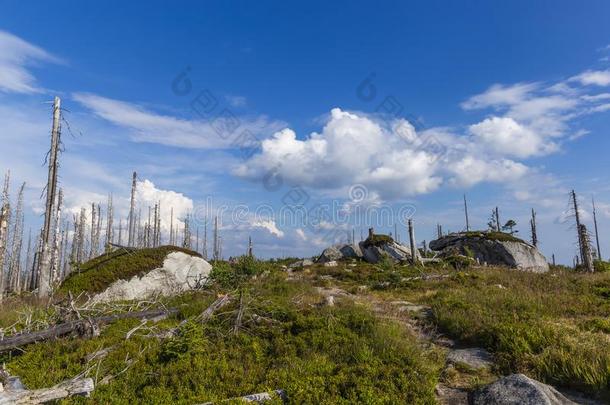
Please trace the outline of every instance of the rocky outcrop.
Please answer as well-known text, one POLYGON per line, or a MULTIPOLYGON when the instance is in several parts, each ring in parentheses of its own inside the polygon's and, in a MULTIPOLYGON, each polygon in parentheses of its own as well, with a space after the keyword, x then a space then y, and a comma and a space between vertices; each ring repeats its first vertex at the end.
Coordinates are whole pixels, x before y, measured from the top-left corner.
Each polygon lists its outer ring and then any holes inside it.
POLYGON ((441 256, 445 257, 459 255, 469 256, 483 264, 506 266, 522 270, 542 273, 548 271, 549 267, 545 257, 533 246, 508 234, 492 232, 468 232, 451 234, 430 242, 430 249, 441 252, 441 256))
POLYGON ((475 405, 485 405, 489 404, 506 405, 575 405, 576 403, 568 399, 552 387, 532 379, 522 374, 514 374, 502 378, 495 382, 474 393, 472 403, 475 405))
POLYGON ((392 240, 381 243, 367 243, 368 239, 360 243, 360 247, 362 251, 364 260, 373 264, 377 263, 385 256, 396 262, 401 262, 410 260, 411 256, 410 253, 410 249, 392 240))
POLYGON ((338 245, 332 246, 324 250, 317 260, 318 263, 324 263, 332 261, 336 261, 348 259, 355 259, 362 258, 363 254, 359 246, 354 244, 344 244, 342 245, 338 245))
POLYGON ((206 282, 212 269, 211 265, 200 257, 192 256, 182 252, 172 252, 166 256, 161 268, 154 269, 143 275, 135 276, 129 280, 118 280, 112 283, 107 289, 93 297, 93 302, 107 302, 111 301, 145 299, 156 295, 171 296, 189 290, 196 289, 206 282))

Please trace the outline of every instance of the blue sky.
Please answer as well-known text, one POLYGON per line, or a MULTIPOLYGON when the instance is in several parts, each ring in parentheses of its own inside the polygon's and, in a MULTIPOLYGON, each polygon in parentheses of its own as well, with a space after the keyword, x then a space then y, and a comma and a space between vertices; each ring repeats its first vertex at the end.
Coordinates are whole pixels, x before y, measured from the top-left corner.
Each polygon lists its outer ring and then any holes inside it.
MULTIPOLYGON (((328 242, 328 231, 333 237, 366 228, 356 217, 357 207, 390 207, 397 218, 405 207, 414 207, 418 240, 433 238, 438 221, 451 231, 463 229, 462 194, 468 195, 472 225, 483 229, 493 206, 500 205, 502 219, 516 218, 522 237, 529 237, 527 222, 530 209, 537 209, 542 252, 569 264, 575 252, 575 238, 564 213, 571 187, 581 195, 585 220, 591 227, 590 198, 596 196, 604 257, 610 252, 610 183, 607 175, 610 119, 610 5, 606 2, 445 2, 309 2, 305 4, 270 2, 157 2, 137 3, 113 2, 78 4, 73 2, 33 3, 6 1, 0 19, 0 116, 2 120, 0 170, 12 169, 13 190, 27 181, 28 223, 35 228, 40 218, 40 192, 45 180, 44 158, 50 126, 50 99, 59 94, 65 107, 64 144, 61 173, 67 207, 74 212, 92 202, 103 202, 111 191, 124 218, 132 170, 136 170, 142 183, 140 199, 143 207, 158 199, 182 215, 192 211, 200 220, 225 204, 222 225, 225 255, 243 253, 250 233, 260 256, 314 255, 328 242), (284 223, 277 216, 294 186, 306 193, 306 208, 333 202, 351 215, 339 225, 284 223), (263 143, 245 159, 233 142, 245 129, 263 143), (219 136, 216 116, 225 110, 240 125, 226 140, 219 136), (190 104, 204 91, 218 103, 211 113, 202 115, 190 104), (184 71, 192 87, 187 95, 177 95, 171 86, 184 71), (271 172, 283 179, 277 191, 263 181, 271 172), (379 114, 389 105, 402 108, 399 113, 379 114), (357 190, 365 191, 363 199, 352 197, 357 190)), ((393 226, 378 225, 388 233, 393 226)))

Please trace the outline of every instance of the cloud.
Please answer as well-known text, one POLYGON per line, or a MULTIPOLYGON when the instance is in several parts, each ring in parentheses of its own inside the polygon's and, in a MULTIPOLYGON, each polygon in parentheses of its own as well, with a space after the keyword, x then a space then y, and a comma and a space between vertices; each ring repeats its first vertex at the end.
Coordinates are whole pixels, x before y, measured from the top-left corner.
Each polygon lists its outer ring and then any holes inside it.
POLYGON ((471 133, 479 140, 487 145, 489 149, 501 155, 514 156, 520 158, 526 158, 531 156, 548 154, 556 151, 560 148, 553 142, 543 138, 540 134, 525 126, 520 124, 510 117, 490 117, 479 123, 469 127, 471 133))
POLYGON ((225 129, 229 123, 227 118, 221 118, 209 120, 192 120, 154 113, 136 104, 107 98, 89 93, 74 93, 72 97, 99 117, 115 125, 129 130, 132 141, 153 143, 184 148, 207 149, 227 148, 232 147, 237 136, 247 130, 256 136, 277 130, 283 123, 271 121, 266 116, 260 116, 252 118, 236 118, 239 126, 229 134, 225 129))
POLYGON ((253 221, 252 224, 253 227, 258 228, 264 229, 270 233, 271 234, 279 238, 283 238, 284 236, 284 232, 279 229, 276 224, 274 220, 270 219, 266 220, 258 219, 260 220, 253 221))
POLYGON ((477 160, 471 155, 480 148, 466 137, 458 137, 447 132, 429 130, 419 135, 406 120, 383 121, 334 108, 321 133, 314 132, 305 140, 298 139, 295 132, 290 129, 281 130, 262 142, 261 152, 236 168, 233 173, 241 177, 256 179, 271 173, 279 175, 289 183, 316 189, 345 190, 355 184, 363 185, 373 200, 392 199, 428 193, 438 189, 445 181, 455 184, 475 184, 481 181, 504 181, 516 178, 526 172, 525 166, 506 159, 477 160), (454 169, 460 167, 460 172, 454 169))
POLYGON ((0 91, 10 93, 39 93, 44 91, 37 86, 35 77, 27 70, 27 66, 32 66, 39 62, 62 63, 59 59, 40 48, 27 42, 20 38, 5 31, 0 31, 0 91))
POLYGON ((609 107, 602 102, 610 98, 609 93, 587 94, 587 88, 578 85, 594 84, 604 84, 606 79, 610 80, 610 71, 602 72, 586 71, 565 81, 552 84, 536 83, 519 83, 512 85, 494 84, 481 94, 474 95, 460 105, 466 110, 489 109, 493 110, 493 115, 476 124, 469 126, 469 131, 477 140, 485 145, 485 149, 497 155, 526 159, 535 156, 542 156, 559 151, 564 141, 574 141, 587 132, 582 129, 571 128, 576 118, 587 114, 606 112, 609 107))
POLYGON ((246 97, 240 96, 234 96, 228 95, 224 97, 230 105, 234 107, 242 107, 246 105, 247 101, 246 97))
POLYGON ((193 201, 181 193, 170 190, 165 190, 157 188, 154 183, 147 179, 137 182, 136 191, 136 198, 137 206, 141 209, 142 223, 148 219, 148 207, 154 208, 155 204, 160 203, 161 215, 161 227, 163 231, 169 232, 171 220, 172 220, 171 213, 173 208, 173 221, 174 229, 181 230, 184 218, 193 211, 193 201))
POLYGON ((506 86, 499 84, 494 84, 486 92, 473 96, 460 105, 466 110, 471 110, 491 107, 508 106, 521 103, 527 96, 531 92, 540 86, 536 83, 519 83, 511 86, 506 86))
POLYGON ((577 81, 584 85, 589 85, 606 86, 610 85, 610 70, 598 71, 588 70, 578 75, 571 78, 570 77, 570 81, 577 81))
POLYGON ((513 182, 523 177, 529 171, 526 165, 507 159, 493 160, 487 161, 471 156, 466 156, 451 165, 450 170, 454 175, 451 180, 452 183, 462 186, 471 186, 484 181, 502 183, 513 182))

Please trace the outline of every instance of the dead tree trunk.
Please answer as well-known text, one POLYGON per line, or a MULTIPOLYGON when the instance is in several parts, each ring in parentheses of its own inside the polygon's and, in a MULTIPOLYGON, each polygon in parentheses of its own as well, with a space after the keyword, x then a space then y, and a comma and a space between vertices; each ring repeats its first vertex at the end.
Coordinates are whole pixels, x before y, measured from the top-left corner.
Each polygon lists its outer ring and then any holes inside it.
POLYGON ((501 227, 499 217, 499 210, 497 206, 495 208, 496 226, 496 230, 497 232, 501 232, 501 227))
POLYGON ((170 210, 170 227, 169 244, 172 246, 176 245, 175 244, 174 235, 173 216, 173 207, 171 207, 170 210))
POLYGON ((121 245, 122 245, 122 228, 123 230, 122 223, 122 219, 121 217, 119 222, 118 239, 118 244, 121 245))
POLYGON ((79 218, 79 224, 77 236, 77 253, 76 262, 81 263, 85 260, 85 243, 86 221, 86 209, 81 207, 81 212, 79 218))
POLYGON ((203 252, 202 252, 204 260, 208 260, 207 241, 207 217, 204 224, 204 233, 203 248, 203 252))
POLYGON ((585 259, 584 256, 584 250, 583 252, 584 245, 582 237, 580 217, 578 206, 577 198, 574 190, 572 190, 571 195, 576 224, 577 233, 580 258, 580 260, 583 264, 585 259))
POLYGON ((178 313, 177 309, 156 309, 137 312, 128 312, 112 315, 102 316, 94 318, 82 319, 59 324, 44 330, 7 337, 0 341, 0 353, 12 350, 33 343, 53 339, 75 333, 82 334, 91 329, 93 325, 101 325, 108 324, 123 319, 151 319, 178 313))
POLYGON ((9 290, 13 292, 20 292, 21 257, 21 255, 23 240, 23 227, 24 223, 23 204, 23 196, 25 185, 23 182, 18 194, 18 200, 15 213, 15 220, 12 235, 12 251, 10 259, 8 285, 9 290))
POLYGON ((54 205, 56 200, 58 165, 58 155, 60 147, 60 136, 61 130, 60 126, 61 114, 61 106, 59 97, 55 97, 53 109, 53 121, 51 143, 51 147, 49 155, 49 162, 48 179, 46 191, 46 197, 45 216, 42 237, 42 244, 43 248, 39 274, 38 292, 38 296, 42 298, 47 297, 51 294, 52 290, 51 281, 52 250, 51 241, 51 231, 55 213, 54 205))
POLYGON ((218 230, 218 218, 216 215, 214 225, 214 238, 213 257, 214 261, 218 261, 219 259, 219 251, 218 230))
POLYGON ((0 302, 2 301, 5 289, 5 276, 4 269, 5 271, 6 254, 8 247, 10 219, 11 214, 9 193, 10 171, 5 176, 4 185, 2 195, 2 205, 0 209, 0 302))
POLYGON ((105 251, 109 250, 111 243, 113 243, 113 225, 114 218, 113 197, 111 192, 108 198, 107 208, 106 231, 104 247, 105 251))
POLYGON ((58 196, 56 204, 55 219, 55 231, 53 247, 52 253, 51 274, 51 279, 50 281, 52 284, 58 282, 60 278, 60 263, 59 259, 61 244, 60 236, 61 230, 61 213, 63 201, 63 193, 62 189, 59 189, 58 196))
POLYGON ((88 396, 94 389, 94 382, 92 378, 79 378, 65 381, 52 387, 32 390, 28 390, 22 387, 17 389, 7 389, 0 392, 0 405, 19 404, 26 404, 30 405, 47 403, 75 395, 84 396, 88 396))
POLYGON ((408 229, 410 242, 411 258, 411 259, 414 265, 419 263, 419 259, 415 240, 415 233, 412 219, 408 219, 408 229))
POLYGON ((251 236, 249 236, 248 241, 248 250, 247 254, 249 257, 253 257, 253 247, 252 240, 251 236))
POLYGON ((582 242, 582 263, 584 267, 586 272, 594 272, 593 258, 591 248, 590 239, 585 225, 581 223, 579 230, 580 239, 582 242))
POLYGON ((132 183, 130 203, 129 219, 128 230, 128 245, 133 247, 135 242, 136 232, 135 204, 136 186, 137 178, 137 174, 134 170, 132 178, 132 183))
POLYGON ((531 230, 531 241, 533 246, 536 247, 538 246, 538 241, 536 223, 536 213, 532 207, 531 214, 530 224, 531 230))
POLYGON ((30 286, 29 287, 28 281, 31 276, 30 272, 32 271, 32 232, 30 227, 28 234, 28 238, 26 254, 25 265, 25 271, 23 275, 23 279, 21 284, 23 290, 29 290, 30 286))
POLYGON ((598 228, 596 213, 595 201, 592 198, 593 215, 594 227, 596 243, 597 251, 597 256, 598 260, 603 260, 602 255, 600 249, 599 235, 598 228))
POLYGON ((465 193, 463 197, 464 199, 464 208, 466 224, 466 231, 469 232, 470 230, 469 219, 468 212, 468 208, 467 203, 466 196, 465 193))

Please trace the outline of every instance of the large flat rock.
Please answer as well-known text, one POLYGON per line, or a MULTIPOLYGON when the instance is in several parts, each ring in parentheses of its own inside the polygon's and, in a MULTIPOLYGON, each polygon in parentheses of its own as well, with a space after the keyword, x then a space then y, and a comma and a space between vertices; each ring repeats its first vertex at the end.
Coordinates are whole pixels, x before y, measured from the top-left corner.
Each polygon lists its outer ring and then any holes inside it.
POLYGON ((577 404, 564 396, 554 388, 550 386, 532 379, 522 374, 514 374, 502 378, 474 393, 472 401, 473 405, 486 405, 490 404, 503 405, 573 405, 577 404))

